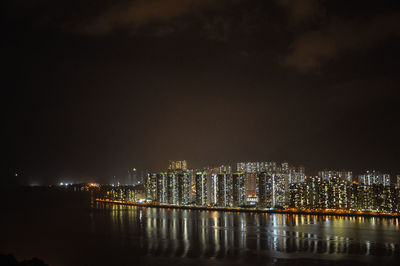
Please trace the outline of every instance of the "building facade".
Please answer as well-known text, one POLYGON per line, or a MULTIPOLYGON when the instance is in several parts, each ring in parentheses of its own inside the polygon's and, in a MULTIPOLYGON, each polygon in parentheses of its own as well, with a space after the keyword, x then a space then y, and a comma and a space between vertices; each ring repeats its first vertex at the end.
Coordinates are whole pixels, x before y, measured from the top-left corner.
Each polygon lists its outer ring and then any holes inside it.
POLYGON ((196 195, 195 198, 195 202, 197 206, 206 206, 208 202, 208 200, 207 202, 209 192, 208 187, 208 177, 206 173, 201 171, 196 173, 195 182, 195 190, 196 195))

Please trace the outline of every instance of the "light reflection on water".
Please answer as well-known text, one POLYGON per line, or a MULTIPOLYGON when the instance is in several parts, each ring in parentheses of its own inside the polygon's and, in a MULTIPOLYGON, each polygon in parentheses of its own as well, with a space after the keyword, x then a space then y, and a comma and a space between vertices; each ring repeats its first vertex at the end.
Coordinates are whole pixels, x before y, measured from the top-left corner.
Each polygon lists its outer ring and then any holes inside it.
POLYGON ((93 210, 94 215, 93 222, 109 217, 109 229, 115 234, 126 237, 140 245, 140 249, 143 254, 159 256, 196 258, 245 258, 251 256, 267 256, 288 258, 307 257, 331 259, 399 258, 400 254, 400 236, 399 219, 385 218, 350 217, 281 214, 253 214, 247 213, 185 210, 156 208, 145 208, 97 203, 93 210))

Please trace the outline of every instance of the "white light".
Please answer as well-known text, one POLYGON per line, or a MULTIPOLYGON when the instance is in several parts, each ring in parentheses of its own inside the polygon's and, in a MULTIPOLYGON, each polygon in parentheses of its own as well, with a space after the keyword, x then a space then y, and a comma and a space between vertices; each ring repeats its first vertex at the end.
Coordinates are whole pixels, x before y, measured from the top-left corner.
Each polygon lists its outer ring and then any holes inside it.
POLYGON ((62 187, 64 185, 62 181, 60 184, 62 187))

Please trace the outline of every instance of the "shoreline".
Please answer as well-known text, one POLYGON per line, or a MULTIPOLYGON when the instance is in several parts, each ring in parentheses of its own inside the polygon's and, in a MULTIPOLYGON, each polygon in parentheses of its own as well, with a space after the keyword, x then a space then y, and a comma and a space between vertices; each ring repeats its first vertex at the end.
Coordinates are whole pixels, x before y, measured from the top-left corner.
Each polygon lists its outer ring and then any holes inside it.
POLYGON ((132 202, 118 201, 106 200, 97 198, 93 201, 112 204, 133 206, 154 208, 175 209, 207 211, 234 212, 254 213, 258 214, 262 213, 273 214, 286 214, 309 215, 317 215, 321 216, 325 215, 334 216, 357 217, 369 217, 392 218, 400 218, 400 214, 396 213, 391 214, 389 213, 361 212, 348 211, 346 212, 320 211, 310 210, 311 211, 287 209, 279 210, 260 209, 240 208, 214 207, 192 206, 180 206, 174 205, 156 204, 142 203, 132 202))

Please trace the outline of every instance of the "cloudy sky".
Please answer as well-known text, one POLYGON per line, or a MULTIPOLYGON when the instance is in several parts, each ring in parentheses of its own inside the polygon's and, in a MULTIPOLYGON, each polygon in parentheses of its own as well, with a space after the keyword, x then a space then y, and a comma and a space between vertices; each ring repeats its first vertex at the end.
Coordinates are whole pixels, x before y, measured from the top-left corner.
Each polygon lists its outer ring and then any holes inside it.
POLYGON ((10 174, 16 169, 22 173, 21 182, 52 183, 65 176, 80 180, 95 178, 106 181, 112 176, 125 176, 128 168, 159 170, 166 167, 169 159, 186 159, 192 167, 241 161, 285 161, 297 165, 304 165, 310 175, 320 169, 349 169, 357 173, 370 168, 400 174, 399 64, 400 60, 400 5, 398 1, 290 0, 134 0, 104 1, 72 0, 4 0, 2 4, 2 45, 4 127, 10 174))

